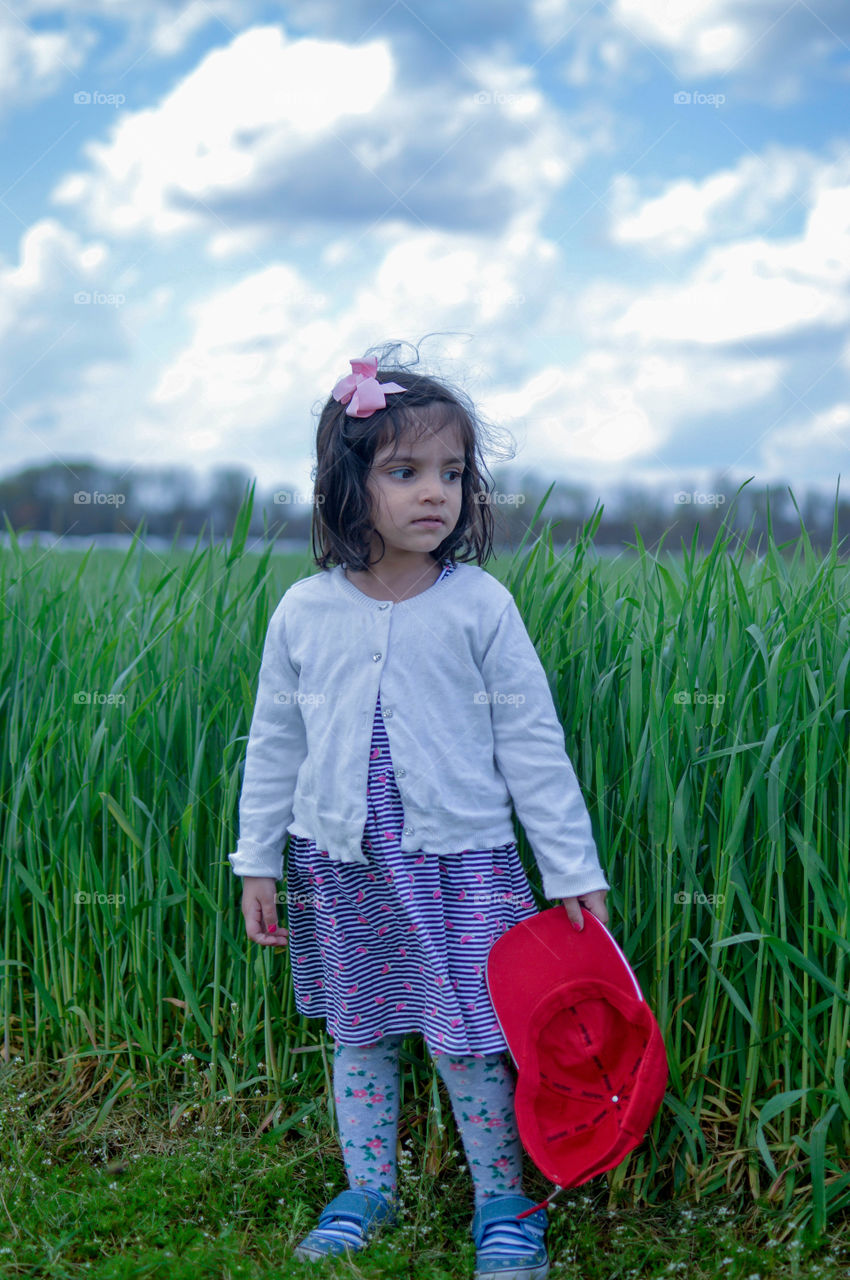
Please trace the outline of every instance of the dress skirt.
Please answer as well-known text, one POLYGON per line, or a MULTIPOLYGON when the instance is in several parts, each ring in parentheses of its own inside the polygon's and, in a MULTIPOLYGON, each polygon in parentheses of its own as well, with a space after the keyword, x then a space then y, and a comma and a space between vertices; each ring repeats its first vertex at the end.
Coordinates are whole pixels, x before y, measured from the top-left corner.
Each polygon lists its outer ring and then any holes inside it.
POLYGON ((518 922, 538 913, 515 841, 487 850, 401 852, 400 839, 405 816, 395 780, 379 695, 374 716, 368 777, 367 818, 361 846, 368 865, 334 862, 310 839, 289 834, 286 877, 289 948, 296 1007, 300 1015, 325 1018, 328 1035, 344 1045, 365 1045, 391 1034, 420 1033, 433 1053, 481 1056, 508 1049, 486 988, 485 961, 494 941, 518 922))
POLYGON ((334 863, 306 837, 289 835, 287 874, 289 949, 296 1009, 308 1018, 325 1018, 329 1035, 343 1044, 370 1044, 389 1034, 420 1032, 432 1053, 480 1055, 508 1050, 485 985, 486 956, 496 939, 526 917, 539 914, 514 840, 495 849, 467 849, 447 855, 436 852, 402 852, 399 842, 405 817, 396 786, 379 696, 375 711, 367 790, 367 818, 361 847, 368 864, 334 863))

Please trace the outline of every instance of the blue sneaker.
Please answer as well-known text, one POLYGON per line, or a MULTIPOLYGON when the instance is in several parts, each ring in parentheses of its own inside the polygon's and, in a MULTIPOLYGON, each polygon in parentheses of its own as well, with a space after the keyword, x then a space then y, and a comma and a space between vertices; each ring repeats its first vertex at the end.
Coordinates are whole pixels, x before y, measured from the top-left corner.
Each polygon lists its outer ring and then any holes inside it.
POLYGON ((357 1252, 366 1247, 384 1225, 395 1226, 398 1218, 396 1203, 386 1194, 370 1188, 348 1189, 337 1195, 320 1214, 317 1226, 297 1245, 293 1256, 300 1259, 319 1260, 324 1257, 350 1251, 357 1252))
POLYGON ((549 1260, 544 1238, 549 1218, 544 1208, 518 1221, 515 1215, 533 1207, 536 1201, 513 1193, 489 1198, 475 1211, 471 1225, 471 1232, 476 1250, 474 1280, 545 1280, 549 1272, 549 1260))

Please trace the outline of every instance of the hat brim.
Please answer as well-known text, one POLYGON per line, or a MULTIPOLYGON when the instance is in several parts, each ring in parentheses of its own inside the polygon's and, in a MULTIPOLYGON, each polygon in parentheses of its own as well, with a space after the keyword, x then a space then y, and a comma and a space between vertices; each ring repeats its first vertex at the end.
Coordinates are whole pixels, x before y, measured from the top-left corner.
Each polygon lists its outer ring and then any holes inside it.
POLYGON ((487 956, 485 975, 488 992, 499 1024, 517 1068, 530 1011, 547 992, 569 980, 602 975, 631 992, 641 1002, 644 995, 624 954, 608 930, 593 914, 582 908, 584 927, 580 932, 574 930, 564 907, 560 905, 540 912, 519 922, 495 940, 487 956))

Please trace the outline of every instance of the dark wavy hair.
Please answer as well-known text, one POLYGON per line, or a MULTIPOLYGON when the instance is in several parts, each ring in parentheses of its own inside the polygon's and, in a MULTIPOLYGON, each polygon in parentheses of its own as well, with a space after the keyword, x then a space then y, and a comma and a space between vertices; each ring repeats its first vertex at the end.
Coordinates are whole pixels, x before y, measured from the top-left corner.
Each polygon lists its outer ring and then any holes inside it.
POLYGON ((367 481, 376 453, 392 441, 394 458, 405 433, 417 434, 432 427, 426 416, 416 411, 428 405, 441 405, 440 427, 456 425, 462 441, 465 465, 461 480, 462 498, 459 520, 444 540, 429 553, 435 561, 476 561, 481 566, 493 552, 494 520, 490 500, 494 484, 481 455, 481 442, 489 432, 468 397, 445 382, 395 363, 381 367, 381 359, 375 376, 379 382, 395 382, 407 389, 404 394, 387 393, 385 407, 362 419, 346 414, 346 406, 329 396, 321 410, 317 428, 312 523, 312 552, 316 565, 325 570, 340 562, 355 571, 368 570, 373 526, 367 481))

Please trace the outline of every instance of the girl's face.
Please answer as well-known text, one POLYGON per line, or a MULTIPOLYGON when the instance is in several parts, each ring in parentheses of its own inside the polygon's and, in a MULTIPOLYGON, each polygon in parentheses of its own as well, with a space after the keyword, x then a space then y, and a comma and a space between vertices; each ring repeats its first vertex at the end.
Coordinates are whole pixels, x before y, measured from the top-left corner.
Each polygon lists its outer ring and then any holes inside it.
MULTIPOLYGON (((465 466, 463 443, 457 426, 441 424, 441 405, 418 408, 416 429, 405 432, 400 438, 397 454, 391 458, 392 442, 377 450, 367 481, 367 489, 371 498, 373 527, 383 537, 386 547, 380 567, 399 570, 434 564, 431 553, 457 525, 462 503, 462 476, 465 466), (425 516, 435 519, 440 523, 424 523, 425 516)), ((376 560, 381 553, 380 541, 373 532, 370 560, 376 560)))

